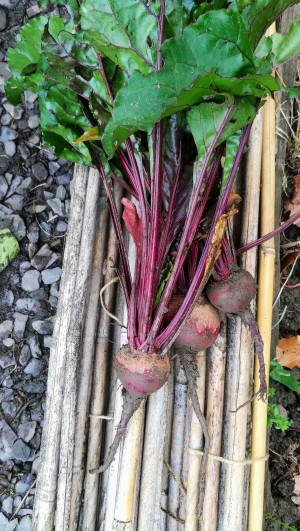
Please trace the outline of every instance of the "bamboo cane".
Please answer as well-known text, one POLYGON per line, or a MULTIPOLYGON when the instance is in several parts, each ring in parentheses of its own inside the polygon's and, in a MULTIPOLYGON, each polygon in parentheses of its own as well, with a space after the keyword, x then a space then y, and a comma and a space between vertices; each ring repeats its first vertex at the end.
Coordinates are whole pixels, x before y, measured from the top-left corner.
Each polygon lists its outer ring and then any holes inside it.
POLYGON ((82 355, 80 363, 78 390, 78 397, 76 411, 76 423, 75 432, 74 455, 72 478, 71 507, 70 514, 70 529, 76 529, 78 523, 85 471, 85 463, 87 440, 87 429, 89 421, 88 410, 91 396, 93 365, 95 349, 95 338, 99 312, 99 293, 103 277, 103 266, 106 249, 106 244, 108 228, 108 207, 104 196, 99 203, 99 221, 95 237, 95 248, 89 290, 88 289, 87 311, 84 325, 82 355))
POLYGON ((37 531, 52 531, 54 519, 56 498, 60 435, 62 419, 61 412, 65 379, 66 349, 66 341, 69 321, 75 297, 75 287, 82 233, 85 201, 88 182, 88 169, 77 166, 74 172, 73 189, 71 204, 71 212, 64 256, 64 268, 60 287, 61 295, 59 302, 50 355, 48 376, 46 408, 41 449, 41 465, 38 477, 32 524, 32 530, 37 531))
POLYGON ((143 460, 140 487, 140 495, 138 521, 138 527, 139 531, 160 530, 161 510, 161 499, 164 462, 164 447, 169 438, 168 429, 170 425, 169 419, 171 415, 173 402, 173 379, 170 377, 167 383, 158 391, 149 397, 147 405, 145 435, 143 450, 143 460))
MULTIPOLYGON (((218 338, 210 348, 207 353, 207 377, 208 381, 207 392, 207 406, 206 411, 207 427, 210 439, 210 444, 209 453, 213 455, 219 456, 221 451, 222 433, 222 425, 224 394, 225 373, 226 351, 226 329, 225 324, 222 324, 218 338)), ((218 496, 220 473, 220 463, 209 457, 207 464, 206 471, 205 494, 203 506, 201 531, 215 531, 217 528, 218 496)))
MULTIPOLYGON (((275 179, 275 102, 269 97, 264 108, 263 149, 262 168, 261 215, 261 235, 266 234, 274 229, 275 179)), ((275 257, 274 240, 270 240, 260 246, 259 269, 259 284, 257 320, 264 344, 264 356, 267 376, 269 374, 272 316, 272 307, 275 257)), ((258 531, 262 529, 263 521, 265 465, 264 461, 257 461, 252 464, 250 478, 249 519, 248 531, 258 531)), ((255 399, 253 406, 252 425, 252 458, 257 459, 265 456, 266 452, 267 426, 267 402, 255 399)), ((260 384, 259 379, 258 363, 255 359, 254 392, 258 390, 260 384)), ((275 24, 273 24, 268 33, 272 34, 275 30, 275 24)))
MULTIPOLYGON (((227 359, 225 390, 225 407, 224 412, 222 454, 225 458, 232 460, 232 464, 222 464, 219 495, 218 520, 218 529, 242 530, 247 512, 244 505, 244 495, 248 488, 245 479, 245 470, 243 466, 234 464, 234 461, 244 461, 247 448, 247 426, 250 407, 244 407, 236 411, 238 407, 249 400, 251 392, 250 380, 251 376, 251 366, 252 342, 250 334, 242 324, 239 318, 228 320, 227 359)), ((260 183, 262 123, 262 117, 260 112, 254 122, 249 141, 249 149, 246 166, 246 187, 243 195, 244 200, 241 243, 243 244, 257 238, 258 210, 258 202, 260 183)), ((241 265, 255 277, 256 267, 256 250, 253 249, 242 255, 241 265)))
MULTIPOLYGON (((198 510, 200 487, 199 483, 200 479, 201 463, 201 457, 195 453, 193 453, 193 449, 197 451, 202 450, 202 443, 203 433, 198 419, 194 411, 192 411, 190 427, 190 433, 188 457, 187 493, 186 495, 185 528, 186 531, 197 531, 199 522, 198 510)), ((197 384, 197 388, 200 406, 202 412, 204 411, 205 389, 206 359, 206 351, 199 351, 196 356, 199 376, 197 384)))
POLYGON ((66 359, 64 393, 62 408, 63 429, 61 432, 59 469, 55 526, 56 531, 69 531, 69 522, 71 502, 71 487, 75 436, 77 392, 77 375, 81 344, 88 279, 91 271, 95 232, 98 221, 97 217, 100 186, 100 180, 97 170, 88 170, 88 183, 86 197, 82 230, 83 236, 81 242, 76 283, 74 291, 76 295, 76 301, 74 301, 68 325, 66 343, 67 352, 66 359))
MULTIPOLYGON (((175 476, 179 479, 181 479, 183 459, 184 434, 186 414, 187 396, 187 381, 184 369, 177 358, 175 361, 175 375, 174 398, 174 402, 173 419, 171 444, 169 464, 175 476)), ((171 474, 169 476, 168 501, 168 510, 171 515, 178 517, 180 505, 180 488, 177 482, 171 474)), ((167 519, 168 531, 177 531, 178 527, 178 522, 170 516, 167 519)))
MULTIPOLYGON (((98 474, 90 474, 89 470, 99 467, 101 456, 101 445, 104 423, 108 423, 107 428, 112 429, 110 422, 100 417, 107 415, 107 396, 106 392, 108 385, 111 351, 114 343, 118 346, 119 342, 120 328, 119 326, 114 327, 115 339, 113 343, 110 341, 112 336, 109 328, 110 318, 105 311, 101 308, 96 340, 94 368, 93 374, 92 395, 90 409, 90 420, 88 442, 88 447, 86 467, 87 471, 85 479, 84 491, 84 499, 82 511, 82 528, 86 531, 94 531, 96 525, 97 515, 98 491, 100 479, 98 474)), ((103 279, 104 284, 108 282, 111 278, 111 274, 109 257, 116 263, 118 250, 114 230, 111 222, 110 224, 106 255, 107 271, 103 279)), ((112 284, 104 294, 105 304, 109 312, 115 313, 114 306, 115 302, 116 284, 112 284)), ((118 186, 116 193, 116 203, 119 207, 121 198, 121 190, 118 186)), ((112 401, 114 397, 110 395, 112 401)))

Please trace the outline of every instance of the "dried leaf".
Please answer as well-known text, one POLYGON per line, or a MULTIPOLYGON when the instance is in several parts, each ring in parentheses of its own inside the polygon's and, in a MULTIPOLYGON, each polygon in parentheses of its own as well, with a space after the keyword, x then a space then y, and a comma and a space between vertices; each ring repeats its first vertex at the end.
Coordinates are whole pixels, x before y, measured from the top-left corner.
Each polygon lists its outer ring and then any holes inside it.
POLYGON ((300 367, 300 336, 293 336, 288 338, 283 338, 278 341, 276 352, 276 359, 279 364, 283 366, 291 369, 296 367, 300 367))
POLYGON ((300 175, 298 175, 294 177, 294 192, 293 197, 290 201, 294 204, 300 205, 300 175))
POLYGON ((294 475, 295 484, 293 493, 294 492, 297 496, 300 495, 300 474, 299 474, 295 476, 294 475))
POLYGON ((141 247, 143 240, 143 232, 141 219, 139 217, 137 212, 136 207, 129 199, 123 197, 122 202, 125 208, 122 217, 125 223, 127 229, 133 237, 134 242, 137 247, 141 247))
MULTIPOLYGON (((300 251, 296 251, 287 254, 284 256, 281 262, 281 273, 283 273, 288 266, 292 265, 300 254, 300 251)), ((299 221, 300 223, 300 220, 299 221)))
MULTIPOLYGON (((294 177, 294 192, 293 197, 285 202, 284 207, 285 212, 290 212, 290 217, 300 211, 300 175, 294 177)), ((300 218, 294 222, 294 225, 300 227, 300 218)))
POLYGON ((78 144, 82 142, 91 141, 100 140, 98 126, 97 126, 88 130, 82 135, 79 138, 71 143, 75 145, 78 144))
POLYGON ((291 499, 295 504, 300 506, 300 496, 293 496, 291 499))

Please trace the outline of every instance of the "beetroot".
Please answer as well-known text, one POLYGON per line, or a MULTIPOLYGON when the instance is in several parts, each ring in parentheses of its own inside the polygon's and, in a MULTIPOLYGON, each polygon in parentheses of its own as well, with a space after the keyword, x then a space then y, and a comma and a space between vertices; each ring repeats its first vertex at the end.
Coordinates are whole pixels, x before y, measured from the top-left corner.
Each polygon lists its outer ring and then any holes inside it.
POLYGON ((134 350, 132 353, 128 345, 124 345, 119 351, 116 357, 115 364, 116 372, 118 377, 127 391, 133 396, 142 397, 148 396, 162 387, 167 380, 170 373, 170 362, 168 356, 161 356, 158 354, 134 350))
POLYGON ((206 295, 212 304, 221 311, 227 314, 230 313, 236 314, 244 310, 249 307, 250 303, 254 298, 256 293, 256 283, 251 274, 247 271, 234 266, 229 277, 218 282, 214 282, 208 285, 206 291, 206 295))
POLYGON ((187 349, 191 352, 196 353, 207 348, 213 344, 219 333, 220 327, 220 319, 218 311, 210 304, 204 296, 200 296, 197 301, 190 315, 174 343, 175 347, 187 349))
POLYGON ((155 353, 149 353, 145 351, 130 350, 130 345, 125 345, 118 351, 115 361, 116 372, 118 377, 127 391, 124 398, 122 414, 113 442, 109 449, 105 462, 98 469, 90 470, 91 474, 95 472, 102 473, 109 467, 112 462, 130 419, 135 412, 140 406, 144 398, 148 396, 162 387, 168 379, 170 372, 170 361, 168 355, 162 356, 155 353))

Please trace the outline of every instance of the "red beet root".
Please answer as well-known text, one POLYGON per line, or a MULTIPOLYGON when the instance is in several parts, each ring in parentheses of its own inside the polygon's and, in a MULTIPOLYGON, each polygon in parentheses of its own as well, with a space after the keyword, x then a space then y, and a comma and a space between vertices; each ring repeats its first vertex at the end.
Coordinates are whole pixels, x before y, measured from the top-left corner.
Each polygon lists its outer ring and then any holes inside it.
POLYGON ((144 397, 148 396, 162 387, 167 380, 170 373, 170 362, 168 356, 160 356, 159 354, 140 351, 131 351, 128 345, 124 345, 119 351, 116 357, 115 364, 116 370, 118 377, 127 391, 133 396, 140 397, 144 397))
POLYGON ((256 283, 252 276, 248 271, 236 267, 232 269, 231 276, 219 282, 214 282, 207 286, 206 295, 212 304, 221 311, 227 314, 230 313, 236 314, 244 310, 249 307, 250 303, 254 298, 256 293, 256 283))

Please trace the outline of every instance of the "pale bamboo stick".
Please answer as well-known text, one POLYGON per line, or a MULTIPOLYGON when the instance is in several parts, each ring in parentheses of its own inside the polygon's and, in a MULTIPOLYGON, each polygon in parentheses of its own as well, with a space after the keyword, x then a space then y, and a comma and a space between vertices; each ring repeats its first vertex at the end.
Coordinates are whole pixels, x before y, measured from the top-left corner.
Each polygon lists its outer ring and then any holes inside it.
MULTIPOLYGON (((187 401, 187 379, 183 368, 178 358, 175 361, 175 374, 174 397, 174 405, 173 416, 172 433, 169 464, 176 477, 181 480, 183 457, 184 435, 187 401)), ((169 473, 168 504, 168 511, 177 518, 179 514, 180 502, 180 488, 177 481, 169 473)), ((170 516, 167 517, 167 527, 169 531, 176 531, 180 528, 178 522, 170 516)))
MULTIPOLYGON (((207 427, 210 440, 209 454, 219 456, 221 452, 223 407, 224 397, 225 369, 226 357, 226 329, 225 324, 222 324, 219 335, 215 342, 207 351, 207 378, 208 382, 207 389, 207 406, 206 411, 207 427)), ((217 529, 218 497, 220 474, 220 463, 212 458, 208 457, 206 470, 205 493, 203 506, 201 531, 214 531, 217 529)))
MULTIPOLYGON (((190 438, 189 442, 188 463, 187 487, 185 517, 185 524, 184 529, 187 531, 197 531, 199 524, 199 516, 198 511, 200 487, 201 457, 197 453, 193 453, 193 450, 199 451, 203 449, 203 432, 195 412, 192 410, 190 429, 190 438)), ((199 351, 195 356, 198 369, 199 377, 197 380, 197 392, 201 411, 204 412, 205 390, 206 366, 206 351, 199 351)))
POLYGON ((78 522, 81 503, 83 485, 84 477, 86 473, 85 464, 87 440, 87 430, 89 423, 89 409, 92 387, 93 361, 94 361, 96 328, 98 323, 99 309, 99 293, 103 277, 103 266, 106 250, 106 246, 108 227, 108 208, 106 199, 104 197, 100 200, 98 209, 99 221, 95 236, 95 247, 87 303, 87 311, 84 325, 82 355, 80 361, 78 389, 78 397, 76 411, 76 420, 74 450, 74 456, 72 478, 72 485, 70 519, 70 529, 76 529, 78 522))
POLYGON ((65 368, 67 352, 66 343, 69 321, 75 296, 75 287, 82 233, 84 213, 85 199, 88 183, 88 169, 76 166, 72 186, 71 212, 64 256, 64 266, 60 288, 60 295, 50 354, 47 389, 47 397, 41 449, 41 464, 38 477, 32 524, 33 531, 52 531, 54 519, 56 499, 60 436, 62 420, 61 412, 65 379, 65 368))
MULTIPOLYGON (((87 471, 85 479, 84 492, 84 501, 82 511, 82 528, 86 531, 95 531, 97 517, 98 491, 100 479, 99 474, 92 474, 88 471, 96 468, 100 465, 101 451, 101 447, 104 423, 106 423, 108 430, 112 429, 111 422, 99 417, 107 414, 107 397, 109 370, 111 365, 112 349, 114 346, 111 341, 112 334, 110 332, 110 316, 101 308, 96 339, 95 355, 92 390, 92 395, 90 409, 90 419, 87 460, 86 467, 87 471)), ((114 230, 111 221, 106 252, 106 272, 103 279, 103 284, 107 283, 115 273, 111 271, 111 262, 108 258, 112 258, 113 263, 117 263, 118 249, 114 230)), ((104 294, 104 302, 109 312, 115 313, 115 302, 116 284, 111 284, 104 294)), ((115 196, 116 200, 116 205, 120 209, 122 192, 119 186, 117 187, 115 196)), ((114 331, 118 337, 114 338, 114 343, 119 344, 120 326, 114 326, 114 331)), ((109 398, 114 400, 114 396, 109 398)))
MULTIPOLYGON (((263 147, 262 169, 261 216, 261 234, 263 235, 274 230, 275 221, 274 217, 275 213, 275 101, 268 97, 264 110, 263 147)), ((274 275, 275 255, 274 240, 270 240, 260 246, 259 269, 259 284, 257 320, 264 344, 264 356, 267 378, 269 374, 272 323, 272 310, 274 275)), ((257 461, 252 464, 250 478, 249 519, 248 531, 260 531, 263 525, 265 461, 257 461)), ((267 402, 255 399, 253 404, 252 425, 252 458, 257 459, 265 456, 267 447, 267 402)), ((254 392, 258 391, 260 385, 258 364, 257 357, 255 363, 254 386, 254 392)), ((267 34, 272 34, 276 27, 273 23, 267 34)))
MULTIPOLYGON (((245 406, 235 412, 237 408, 249 400, 251 393, 252 342, 250 334, 238 318, 228 320, 228 341, 225 389, 225 403, 223 429, 222 456, 233 461, 233 464, 222 464, 219 495, 218 520, 218 529, 242 530, 247 513, 244 503, 244 493, 248 490, 244 467, 240 465, 235 465, 234 461, 244 461, 247 451, 248 418, 250 406, 245 406)), ((249 148, 246 165, 246 185, 243 197, 243 213, 241 245, 257 238, 261 159, 262 117, 260 112, 254 121, 249 141, 249 148)), ((252 249, 242 255, 241 266, 248 270, 255 278, 256 274, 256 250, 252 249)))
POLYGON ((140 487, 140 495, 138 521, 138 527, 139 531, 159 531, 161 518, 161 496, 163 488, 164 450, 165 445, 169 438, 168 429, 172 412, 173 400, 172 394, 173 390, 173 379, 170 377, 167 383, 158 391, 149 397, 147 406, 146 417, 145 437, 143 449, 143 460, 140 487))
POLYGON ((69 531, 69 521, 71 502, 71 489, 76 421, 77 385, 77 375, 79 358, 81 350, 81 343, 88 279, 91 271, 95 232, 98 221, 97 217, 100 186, 99 173, 91 168, 88 172, 88 179, 82 231, 83 237, 81 243, 76 281, 74 293, 77 299, 73 301, 71 314, 68 324, 66 343, 67 352, 65 370, 64 394, 61 414, 63 421, 60 444, 60 454, 55 525, 56 531, 69 531))

